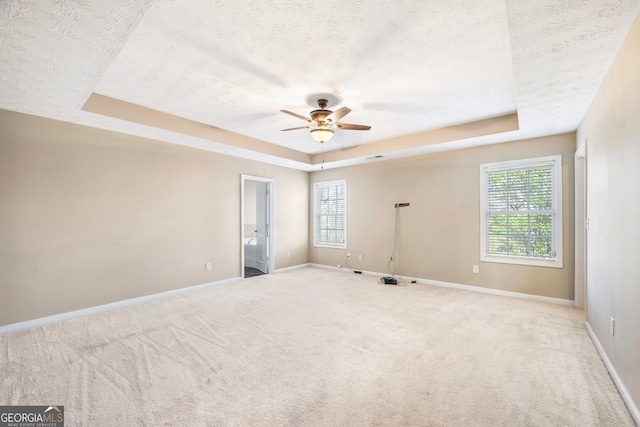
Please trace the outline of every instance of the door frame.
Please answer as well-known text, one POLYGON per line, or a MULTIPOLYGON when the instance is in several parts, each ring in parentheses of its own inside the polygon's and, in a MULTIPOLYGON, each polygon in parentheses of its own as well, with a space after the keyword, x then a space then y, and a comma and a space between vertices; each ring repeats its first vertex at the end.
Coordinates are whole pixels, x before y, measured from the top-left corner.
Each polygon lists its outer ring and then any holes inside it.
POLYGON ((240 239, 240 253, 241 277, 245 279, 244 272, 244 228, 245 206, 244 198, 245 194, 245 181, 255 181, 267 183, 267 188, 269 200, 269 208, 267 211, 267 231, 268 237, 267 248, 268 258, 267 262, 268 270, 266 274, 272 273, 275 268, 275 235, 274 231, 275 215, 275 211, 274 207, 275 203, 275 181, 274 179, 250 175, 245 174, 241 174, 241 198, 240 239))
POLYGON ((588 288, 587 271, 587 255, 588 227, 587 194, 587 141, 585 138, 585 143, 578 148, 574 155, 574 198, 575 220, 575 239, 574 280, 574 307, 584 310, 586 317, 587 309, 588 288))

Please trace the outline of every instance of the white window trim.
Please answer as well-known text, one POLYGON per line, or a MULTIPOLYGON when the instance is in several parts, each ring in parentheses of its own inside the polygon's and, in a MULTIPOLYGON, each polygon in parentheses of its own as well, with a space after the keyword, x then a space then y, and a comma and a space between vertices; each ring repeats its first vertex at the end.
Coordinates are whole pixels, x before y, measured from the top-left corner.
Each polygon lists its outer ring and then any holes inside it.
POLYGON ((315 182, 313 185, 313 243, 314 247, 321 247, 343 249, 347 249, 347 183, 346 179, 337 180, 320 182, 315 182), (318 242, 318 219, 319 215, 318 210, 319 203, 318 196, 319 198, 318 188, 328 186, 338 185, 343 183, 345 187, 345 201, 344 224, 344 243, 337 243, 333 244, 328 242, 318 242))
POLYGON ((480 260, 486 262, 490 262, 536 266, 558 268, 563 268, 563 229, 562 225, 563 221, 562 208, 562 156, 561 155, 497 162, 480 164, 480 260), (517 169, 524 167, 529 167, 539 165, 545 165, 550 163, 555 163, 555 183, 556 183, 554 204, 556 213, 555 229, 556 243, 556 259, 545 259, 521 256, 511 256, 486 255, 486 218, 487 188, 486 173, 494 170, 517 169))

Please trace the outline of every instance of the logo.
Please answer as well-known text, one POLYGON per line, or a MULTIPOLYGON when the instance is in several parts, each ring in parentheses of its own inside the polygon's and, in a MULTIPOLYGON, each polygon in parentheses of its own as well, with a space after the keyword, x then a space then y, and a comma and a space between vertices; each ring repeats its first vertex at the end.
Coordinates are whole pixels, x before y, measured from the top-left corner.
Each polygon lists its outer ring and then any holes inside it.
POLYGON ((0 427, 64 427, 64 406, 0 406, 0 427))

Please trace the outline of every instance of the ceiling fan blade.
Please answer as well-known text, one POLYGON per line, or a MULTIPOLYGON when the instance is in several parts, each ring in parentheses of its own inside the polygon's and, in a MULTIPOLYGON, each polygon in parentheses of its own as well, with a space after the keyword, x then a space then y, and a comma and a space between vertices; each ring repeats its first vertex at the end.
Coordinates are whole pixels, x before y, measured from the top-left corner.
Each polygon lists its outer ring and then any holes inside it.
POLYGON ((329 116, 326 117, 326 121, 334 123, 338 121, 352 111, 350 109, 346 107, 342 107, 329 115, 329 116))
POLYGON ((343 123, 339 123, 335 125, 335 126, 341 129, 348 130, 370 130, 371 126, 362 125, 350 124, 343 123))
POLYGON ((311 119, 308 118, 303 116, 296 113, 291 112, 287 110, 279 110, 282 112, 290 115, 301 119, 306 121, 311 122, 311 119))
POLYGON ((303 126, 299 127, 295 127, 293 128, 282 129, 281 131, 288 131, 292 130, 307 129, 311 127, 312 126, 303 126))

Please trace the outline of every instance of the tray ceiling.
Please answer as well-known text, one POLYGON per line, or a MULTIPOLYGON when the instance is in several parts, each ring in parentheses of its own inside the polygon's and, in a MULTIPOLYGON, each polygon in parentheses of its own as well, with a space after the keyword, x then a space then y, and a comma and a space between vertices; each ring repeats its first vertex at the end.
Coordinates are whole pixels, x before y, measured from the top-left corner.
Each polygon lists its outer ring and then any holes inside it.
POLYGON ((57 1, 29 3, 13 0, 0 3, 0 108, 147 137, 304 170, 316 170, 326 157, 325 168, 362 163, 377 153, 392 158, 575 131, 640 8, 640 0, 496 1, 455 0, 446 2, 400 1, 328 1, 317 3, 277 0, 262 1, 192 0, 162 2, 113 0, 101 2, 57 1), (314 141, 306 130, 283 132, 279 130, 306 124, 278 110, 285 109, 307 116, 320 92, 336 100, 330 109, 347 106, 353 110, 342 121, 373 126, 370 131, 337 131, 333 139, 323 144, 314 141))

